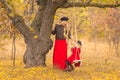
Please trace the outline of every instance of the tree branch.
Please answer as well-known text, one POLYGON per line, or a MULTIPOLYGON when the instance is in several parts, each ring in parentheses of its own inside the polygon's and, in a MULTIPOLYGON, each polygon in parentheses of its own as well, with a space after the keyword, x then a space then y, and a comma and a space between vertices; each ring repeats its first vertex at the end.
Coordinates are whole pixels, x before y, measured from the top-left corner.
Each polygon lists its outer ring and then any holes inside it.
POLYGON ((52 29, 52 23, 53 25, 54 16, 56 11, 56 7, 58 7, 54 5, 52 1, 53 0, 48 0, 47 5, 43 14, 42 23, 39 35, 41 39, 44 39, 44 41, 48 40, 50 37, 52 29))
POLYGON ((14 17, 11 17, 9 14, 12 13, 12 11, 8 6, 7 2, 5 0, 1 1, 4 5, 4 7, 7 13, 9 13, 7 14, 9 18, 17 29, 21 32, 22 35, 23 33, 23 36, 32 36, 33 35, 30 31, 30 30, 25 23, 23 18, 21 16, 14 14, 14 17))
POLYGON ((25 23, 22 17, 18 15, 15 15, 14 18, 11 18, 13 25, 19 30, 21 34, 23 34, 24 37, 34 36, 34 34, 30 32, 30 30, 25 23))
MULTIPOLYGON (((76 7, 93 7, 106 8, 112 8, 119 7, 120 6, 120 2, 119 4, 104 4, 94 3, 90 3, 89 1, 89 5, 88 3, 81 3, 77 2, 75 3, 71 3, 67 2, 66 4, 61 7, 62 8, 67 8, 75 6, 76 7)), ((91 1, 92 0, 88 0, 90 1, 91 1)))
POLYGON ((36 1, 39 6, 38 11, 31 25, 35 31, 35 33, 37 33, 38 34, 41 28, 42 21, 43 15, 45 9, 47 4, 47 0, 36 0, 36 1))
POLYGON ((38 11, 31 25, 37 34, 39 33, 41 27, 43 15, 45 8, 45 6, 41 6, 43 7, 39 7, 38 11))

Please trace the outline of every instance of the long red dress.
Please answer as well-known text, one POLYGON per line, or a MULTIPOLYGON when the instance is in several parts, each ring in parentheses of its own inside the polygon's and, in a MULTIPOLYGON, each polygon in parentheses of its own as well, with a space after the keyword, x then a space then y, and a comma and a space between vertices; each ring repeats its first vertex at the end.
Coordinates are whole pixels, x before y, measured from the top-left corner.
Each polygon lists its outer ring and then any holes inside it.
MULTIPOLYGON (((72 64, 74 60, 80 60, 80 57, 81 49, 76 47, 75 47, 71 48, 71 50, 72 54, 69 56, 67 60, 72 64)), ((78 63, 75 63, 75 67, 79 67, 80 66, 80 62, 76 62, 78 63)))
MULTIPOLYGON (((66 36, 63 34, 66 34, 64 30, 64 26, 62 25, 57 24, 52 32, 53 35, 55 35, 55 42, 53 56, 53 66, 57 67, 62 70, 64 70, 66 67, 67 53, 67 49, 66 36)), ((70 35, 70 31, 68 36, 69 38, 70 35)))
POLYGON ((66 40, 55 40, 54 50, 53 57, 53 64, 54 66, 59 68, 60 69, 64 70, 66 67, 66 63, 65 62, 67 59, 67 47, 66 40))

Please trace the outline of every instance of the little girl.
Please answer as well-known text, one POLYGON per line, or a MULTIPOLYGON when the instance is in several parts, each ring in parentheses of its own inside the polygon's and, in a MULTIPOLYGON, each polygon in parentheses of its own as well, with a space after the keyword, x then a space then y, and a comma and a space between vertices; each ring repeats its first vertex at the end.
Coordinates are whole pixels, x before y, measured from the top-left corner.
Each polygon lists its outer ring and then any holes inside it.
POLYGON ((80 65, 81 60, 80 60, 81 46, 82 46, 81 41, 78 40, 76 44, 75 42, 75 46, 71 48, 71 50, 72 54, 67 58, 66 62, 66 66, 67 66, 65 70, 66 71, 70 71, 74 70, 74 68, 72 64, 73 62, 75 67, 79 67, 80 65))

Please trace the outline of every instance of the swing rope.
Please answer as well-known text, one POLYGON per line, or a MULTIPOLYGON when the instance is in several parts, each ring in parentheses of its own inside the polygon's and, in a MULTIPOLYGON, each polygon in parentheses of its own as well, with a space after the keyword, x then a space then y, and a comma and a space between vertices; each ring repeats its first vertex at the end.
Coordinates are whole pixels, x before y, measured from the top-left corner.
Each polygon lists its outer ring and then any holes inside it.
MULTIPOLYGON (((76 43, 77 45, 78 43, 77 44, 78 38, 77 29, 77 25, 75 21, 76 19, 76 14, 74 13, 73 16, 73 25, 74 23, 73 27, 74 25, 75 36, 75 47, 77 47, 76 43)), ((78 53, 78 49, 76 49, 75 53, 76 51, 75 56, 75 60, 72 62, 77 63, 83 61, 81 60, 77 60, 77 56, 79 52, 78 53)), ((73 3, 73 12, 75 12, 76 12, 76 9, 74 1, 73 3)), ((78 24, 78 26, 79 26, 79 25, 78 24)))

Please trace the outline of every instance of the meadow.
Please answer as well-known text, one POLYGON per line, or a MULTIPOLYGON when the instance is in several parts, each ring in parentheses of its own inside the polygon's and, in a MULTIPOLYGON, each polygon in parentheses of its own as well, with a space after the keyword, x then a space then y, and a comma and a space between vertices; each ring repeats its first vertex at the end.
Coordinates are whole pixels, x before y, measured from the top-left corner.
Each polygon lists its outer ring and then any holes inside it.
MULTIPOLYGON (((47 59, 46 61, 47 67, 35 67, 27 69, 24 68, 23 57, 23 56, 25 49, 25 44, 23 39, 22 38, 16 40, 16 63, 14 67, 13 64, 13 60, 11 60, 11 51, 12 41, 7 39, 8 40, 0 40, 0 80, 120 80, 120 58, 116 57, 115 54, 114 48, 109 49, 109 46, 104 42, 97 42, 96 48, 95 49, 95 45, 93 41, 82 40, 83 45, 82 48, 81 56, 82 62, 80 67, 76 68, 75 69, 74 71, 70 72, 66 72, 56 69, 52 67, 52 57, 53 49, 51 49, 47 55, 47 59)), ((69 54, 70 56, 70 52, 69 50, 69 54)))

